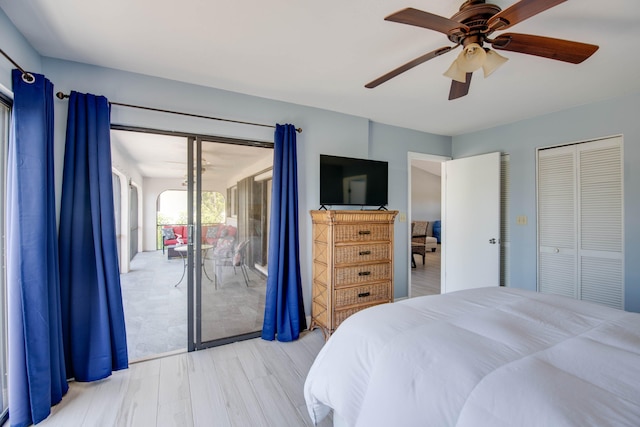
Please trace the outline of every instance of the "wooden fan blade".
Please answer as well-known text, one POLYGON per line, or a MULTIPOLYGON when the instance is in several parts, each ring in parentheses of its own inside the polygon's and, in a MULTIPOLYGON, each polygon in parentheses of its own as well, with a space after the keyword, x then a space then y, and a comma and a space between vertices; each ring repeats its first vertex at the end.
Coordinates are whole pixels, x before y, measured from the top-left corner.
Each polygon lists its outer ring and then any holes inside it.
POLYGON ((455 80, 452 80, 449 96, 448 100, 453 100, 467 95, 469 91, 472 75, 472 73, 466 73, 466 80, 464 84, 455 80))
POLYGON ((546 37, 531 35, 512 33, 508 33, 500 35, 491 41, 492 45, 494 49, 510 51, 533 55, 556 60, 577 64, 581 63, 598 50, 599 46, 583 43, 546 37))
POLYGON ((503 30, 508 28, 533 16, 553 7, 566 1, 567 0, 520 0, 520 1, 505 9, 493 16, 487 21, 487 25, 490 31, 503 30))
POLYGON ((468 32, 469 28, 465 24, 440 16, 412 8, 406 8, 390 15, 385 18, 386 21, 397 22, 429 29, 446 34, 458 29, 463 32, 468 32))
POLYGON ((365 87, 370 89, 375 87, 406 71, 407 71, 429 60, 448 52, 457 46, 450 47, 446 46, 423 55, 395 69, 376 79, 365 85, 365 87))

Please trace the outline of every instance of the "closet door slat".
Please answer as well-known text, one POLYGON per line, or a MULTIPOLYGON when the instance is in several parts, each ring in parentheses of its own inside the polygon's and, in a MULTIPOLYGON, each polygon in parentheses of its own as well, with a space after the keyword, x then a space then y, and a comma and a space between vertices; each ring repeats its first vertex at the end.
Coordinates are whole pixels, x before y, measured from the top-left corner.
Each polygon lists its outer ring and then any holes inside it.
POLYGON ((624 235, 623 152, 621 136, 543 150, 538 151, 538 237, 539 245, 538 268, 538 287, 540 292, 563 295, 622 309, 624 308, 624 235))

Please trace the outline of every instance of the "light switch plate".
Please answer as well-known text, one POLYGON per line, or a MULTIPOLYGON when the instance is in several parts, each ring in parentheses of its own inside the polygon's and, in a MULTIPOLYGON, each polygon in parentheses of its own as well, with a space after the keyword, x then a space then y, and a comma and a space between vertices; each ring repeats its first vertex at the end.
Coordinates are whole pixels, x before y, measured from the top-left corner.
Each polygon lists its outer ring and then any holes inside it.
POLYGON ((521 225, 527 225, 527 216, 522 215, 516 217, 516 224, 521 225))

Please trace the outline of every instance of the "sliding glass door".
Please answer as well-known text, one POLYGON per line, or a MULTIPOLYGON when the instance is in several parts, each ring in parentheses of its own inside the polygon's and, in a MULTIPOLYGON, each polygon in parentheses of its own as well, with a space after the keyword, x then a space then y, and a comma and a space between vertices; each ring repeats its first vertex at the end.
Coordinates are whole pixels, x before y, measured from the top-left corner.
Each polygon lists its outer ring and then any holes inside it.
MULTIPOLYGON (((0 259, 2 262, 0 272, 0 424, 4 423, 7 417, 8 405, 7 370, 7 349, 6 345, 7 333, 6 315, 7 311, 6 299, 5 274, 4 262, 5 256, 4 242, 0 247, 0 259)), ((5 155, 8 144, 10 103, 0 96, 0 195, 0 225, 4 231, 5 193, 5 183, 6 159, 5 155)))
POLYGON ((201 137, 197 135, 156 133, 143 129, 117 127, 111 130, 113 169, 119 173, 121 192, 119 207, 121 222, 122 273, 121 277, 130 362, 164 354, 207 347, 258 335, 261 331, 264 308, 271 171, 273 160, 273 144, 224 138, 201 137))
POLYGON ((273 159, 272 144, 219 142, 215 140, 197 137, 189 140, 188 154, 189 164, 187 178, 189 214, 190 246, 188 250, 190 342, 193 350, 259 336, 262 328, 266 282, 266 242, 268 238, 267 213, 265 202, 271 197, 266 195, 273 159))

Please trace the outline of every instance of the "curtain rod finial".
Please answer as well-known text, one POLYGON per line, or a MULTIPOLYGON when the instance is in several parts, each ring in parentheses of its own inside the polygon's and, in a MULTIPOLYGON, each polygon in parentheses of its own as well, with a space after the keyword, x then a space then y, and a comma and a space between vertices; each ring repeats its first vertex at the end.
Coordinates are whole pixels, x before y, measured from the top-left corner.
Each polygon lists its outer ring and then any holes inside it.
POLYGON ((23 81, 29 84, 33 83, 35 82, 35 78, 32 74, 27 72, 23 72, 22 77, 23 81))
POLYGON ((65 94, 64 93, 60 91, 56 93, 56 96, 57 98, 63 100, 61 99, 67 98, 70 96, 65 94))
POLYGON ((296 130, 298 133, 302 133, 302 128, 296 128, 296 130))

